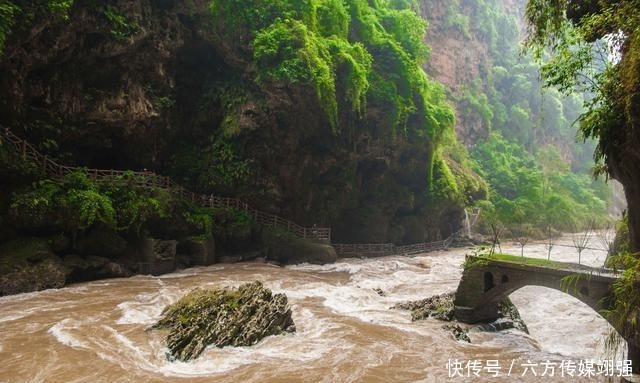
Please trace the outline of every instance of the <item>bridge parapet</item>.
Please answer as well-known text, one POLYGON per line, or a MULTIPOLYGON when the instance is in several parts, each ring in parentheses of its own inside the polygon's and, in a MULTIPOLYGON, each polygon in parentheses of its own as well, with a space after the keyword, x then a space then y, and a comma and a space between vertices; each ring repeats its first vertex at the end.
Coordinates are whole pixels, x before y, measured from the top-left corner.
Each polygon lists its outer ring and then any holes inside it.
POLYGON ((573 296, 598 311, 609 307, 612 297, 611 288, 617 277, 611 273, 602 273, 603 270, 568 264, 563 268, 544 267, 539 265, 519 264, 514 262, 488 259, 482 259, 474 265, 465 269, 455 296, 456 315, 461 321, 472 323, 494 320, 498 317, 498 304, 516 290, 526 286, 542 286, 562 291, 573 296))
MULTIPOLYGON (((515 291, 526 286, 542 286, 558 290, 573 296, 586 304, 602 315, 603 310, 611 308, 614 297, 612 289, 613 285, 618 279, 619 275, 603 268, 591 268, 575 264, 555 262, 549 264, 555 267, 539 265, 524 264, 481 257, 469 257, 454 299, 455 317, 460 321, 466 323, 488 322, 497 319, 499 311, 499 303, 515 291)), ((612 323, 606 316, 605 318, 627 342, 628 359, 632 360, 634 373, 640 373, 640 333, 625 334, 625 329, 618 328, 619 323, 612 323)))

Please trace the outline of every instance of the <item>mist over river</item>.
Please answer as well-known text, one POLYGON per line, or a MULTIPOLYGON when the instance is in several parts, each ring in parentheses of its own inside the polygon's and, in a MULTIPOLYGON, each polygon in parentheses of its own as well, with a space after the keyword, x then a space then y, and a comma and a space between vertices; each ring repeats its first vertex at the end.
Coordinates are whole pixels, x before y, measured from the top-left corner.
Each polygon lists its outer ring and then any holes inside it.
MULTIPOLYGON (((412 322, 410 312, 388 309, 397 303, 455 290, 461 275, 460 265, 469 249, 453 249, 409 258, 396 256, 373 259, 347 259, 325 266, 301 265, 282 268, 260 263, 220 265, 186 270, 159 277, 144 276, 79 284, 61 289, 0 298, 0 382, 441 382, 454 381, 448 377, 447 363, 449 359, 468 360, 498 360, 505 372, 514 359, 517 366, 528 361, 535 362, 589 359, 604 357, 602 343, 609 330, 607 322, 586 305, 562 292, 538 287, 526 287, 510 296, 530 329, 530 335, 514 330, 497 333, 470 332, 471 344, 455 341, 450 333, 442 328, 443 323, 434 319, 412 322), (283 292, 289 297, 297 330, 296 334, 269 337, 252 347, 209 349, 191 363, 167 362, 162 332, 144 330, 158 319, 164 307, 195 287, 235 286, 258 279, 275 292, 283 292), (377 295, 375 288, 382 289, 387 295, 377 295)), ((528 382, 567 382, 557 373, 555 377, 521 376, 523 369, 516 367, 510 376, 471 378, 459 378, 455 381, 528 382)), ((572 248, 555 247, 552 258, 574 261, 577 256, 572 248)), ((605 253, 587 250, 581 258, 590 265, 602 265, 605 253)), ((525 247, 526 255, 547 257, 545 246, 536 244, 525 247)), ((574 378, 569 381, 608 381, 603 377, 591 378, 574 378)), ((519 254, 519 248, 506 246, 503 250, 519 254)))

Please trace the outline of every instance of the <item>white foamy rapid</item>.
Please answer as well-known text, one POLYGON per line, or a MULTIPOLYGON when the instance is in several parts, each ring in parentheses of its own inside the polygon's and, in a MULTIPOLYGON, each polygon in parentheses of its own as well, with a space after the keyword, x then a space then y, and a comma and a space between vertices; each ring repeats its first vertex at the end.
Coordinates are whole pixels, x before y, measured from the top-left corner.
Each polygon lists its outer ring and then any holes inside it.
MULTIPOLYGON (((506 363, 514 359, 549 360, 596 358, 600 355, 600 341, 609 329, 608 324, 587 306, 563 293, 541 288, 527 287, 513 294, 512 298, 530 328, 531 336, 513 330, 500 333, 471 333, 473 344, 456 342, 437 320, 412 321, 408 312, 390 309, 394 304, 455 290, 461 274, 460 265, 467 250, 460 249, 412 257, 386 257, 375 259, 347 259, 328 266, 302 265, 280 268, 264 264, 240 264, 191 269, 161 277, 142 277, 89 283, 63 289, 0 299, 0 355, 3 359, 0 381, 66 381, 89 382, 142 381, 164 382, 181 381, 210 382, 448 382, 446 366, 448 359, 498 359, 506 363), (288 296, 297 330, 295 334, 269 337, 251 347, 209 348, 197 359, 189 363, 167 361, 162 332, 147 329, 160 318, 163 308, 195 287, 227 286, 232 287, 258 279, 274 291, 288 296), (46 372, 32 366, 47 366, 46 372)), ((543 245, 531 245, 531 255, 547 257, 543 245)), ((598 264, 600 255, 584 253, 583 259, 598 264)), ((538 381, 525 379, 483 381, 538 381)))

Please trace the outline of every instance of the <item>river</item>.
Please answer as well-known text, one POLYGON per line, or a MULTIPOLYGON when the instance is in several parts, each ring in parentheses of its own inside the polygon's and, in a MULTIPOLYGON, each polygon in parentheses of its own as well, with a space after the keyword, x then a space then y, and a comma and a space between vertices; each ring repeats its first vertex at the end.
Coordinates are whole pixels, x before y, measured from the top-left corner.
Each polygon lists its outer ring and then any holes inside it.
MULTIPOLYGON (((530 329, 530 336, 514 330, 497 333, 471 332, 472 343, 456 342, 437 319, 411 322, 410 312, 388 309, 397 303, 455 290, 461 274, 460 265, 469 249, 452 249, 413 257, 386 257, 374 259, 347 259, 325 266, 302 265, 283 268, 261 263, 230 264, 190 269, 159 277, 144 276, 79 284, 60 289, 0 298, 0 382, 427 382, 449 382, 452 369, 447 369, 448 360, 497 360, 503 374, 497 378, 483 372, 480 378, 458 378, 454 381, 521 382, 566 382, 557 369, 553 377, 535 377, 530 373, 523 376, 521 363, 602 358, 602 341, 610 329, 608 323, 586 305, 561 292, 538 287, 525 287, 510 296, 530 329), (258 279, 275 292, 283 292, 289 297, 297 330, 294 335, 269 337, 253 347, 209 349, 193 363, 167 362, 161 332, 144 330, 156 321, 164 307, 195 287, 235 286, 258 279), (505 374, 513 362, 515 367, 509 377, 505 374), (375 288, 381 288, 387 296, 377 295, 375 288)), ((574 249, 555 247, 553 259, 576 260, 577 256, 574 249)), ((602 265, 604 253, 586 250, 582 258, 586 264, 602 265)), ((526 255, 547 257, 544 245, 532 244, 525 248, 526 255)), ((607 382, 605 377, 575 378, 571 381, 607 382)), ((519 253, 517 245, 506 245, 502 250, 519 253)))

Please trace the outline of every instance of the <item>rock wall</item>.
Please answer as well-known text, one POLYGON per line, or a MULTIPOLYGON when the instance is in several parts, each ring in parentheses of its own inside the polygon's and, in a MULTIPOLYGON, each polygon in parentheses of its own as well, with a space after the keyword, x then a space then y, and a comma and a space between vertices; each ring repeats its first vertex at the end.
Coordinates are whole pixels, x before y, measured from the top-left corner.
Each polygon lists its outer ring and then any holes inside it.
MULTIPOLYGON (((450 91, 450 98, 456 107, 456 132, 459 139, 466 145, 471 145, 479 139, 488 136, 488 128, 479 117, 465 116, 460 112, 462 109, 460 103, 456 101, 466 85, 473 84, 475 80, 486 79, 492 67, 492 62, 487 44, 477 34, 466 34, 461 30, 449 24, 448 19, 452 13, 451 2, 446 0, 438 0, 434 1, 420 1, 422 16, 429 21, 429 28, 425 41, 431 48, 430 59, 424 69, 438 81, 446 85, 450 91)), ((462 4, 459 10, 462 14, 468 15, 472 10, 462 4)))
MULTIPOLYGON (((196 191, 240 197, 263 210, 272 211, 304 225, 331 225, 336 242, 422 242, 446 237, 458 228, 463 216, 461 199, 437 200, 429 188, 429 174, 435 149, 426 137, 390 137, 385 112, 371 105, 362 119, 347 113, 348 107, 340 108, 341 130, 333 132, 312 88, 288 84, 256 85, 254 66, 229 47, 233 42, 216 42, 207 0, 174 3, 152 0, 132 2, 113 0, 97 5, 87 0, 75 0, 67 19, 49 15, 18 29, 9 37, 0 65, 0 124, 12 127, 60 162, 102 168, 149 170, 174 177, 176 181, 196 191), (212 185, 209 175, 222 169, 231 176, 212 185)), ((433 22, 431 37, 444 40, 445 45, 431 39, 434 49, 432 69, 463 61, 443 54, 457 39, 444 36, 444 31, 433 22)), ((484 71, 479 63, 475 72, 461 65, 453 74, 441 69, 437 78, 454 87, 484 71)), ((458 121, 464 140, 483 131, 475 122, 458 121)), ((459 190, 460 195, 478 195, 475 190, 459 190)), ((483 51, 480 46, 471 50, 460 46, 461 51, 483 51)), ((475 55, 468 60, 481 63, 475 55)), ((435 176, 446 177, 446 171, 435 176)))
MULTIPOLYGON (((458 139, 468 146, 472 145, 479 139, 486 138, 489 132, 489 126, 478 116, 466 115, 461 112, 464 108, 460 99, 464 90, 476 83, 483 85, 488 82, 493 65, 493 61, 489 44, 486 38, 474 28, 473 22, 475 9, 473 5, 476 1, 461 1, 457 3, 446 0, 420 1, 422 16, 429 21, 429 27, 425 42, 431 49, 430 58, 425 67, 425 71, 438 81, 446 85, 450 91, 450 99, 456 106, 456 130, 458 139), (456 14, 466 16, 466 28, 453 20, 456 14)), ((521 0, 502 0, 497 2, 499 6, 503 6, 506 13, 515 16, 519 22, 519 33, 524 36, 526 26, 522 17, 524 10, 525 2, 521 0)), ((488 91, 481 87, 484 92, 488 91)))

